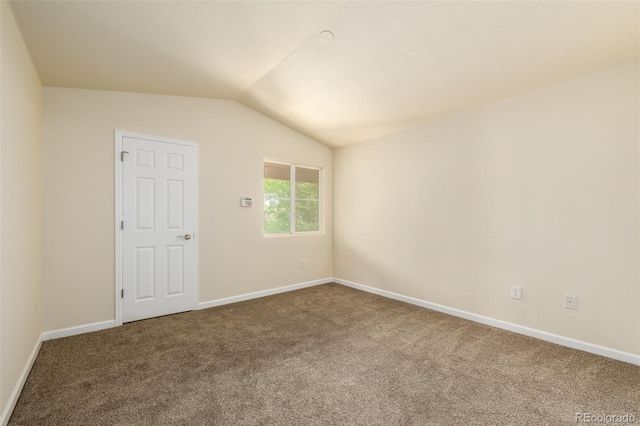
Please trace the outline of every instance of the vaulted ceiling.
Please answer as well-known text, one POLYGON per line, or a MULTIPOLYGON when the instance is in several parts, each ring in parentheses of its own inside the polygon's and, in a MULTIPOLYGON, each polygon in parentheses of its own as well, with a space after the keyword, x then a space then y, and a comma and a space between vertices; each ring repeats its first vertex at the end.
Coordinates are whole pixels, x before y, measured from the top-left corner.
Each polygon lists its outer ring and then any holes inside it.
POLYGON ((327 1, 52 1, 14 0, 11 4, 44 85, 106 90, 234 99, 331 146, 342 146, 418 126, 460 111, 507 98, 639 59, 639 1, 549 1, 541 2, 375 1, 347 2, 327 1))

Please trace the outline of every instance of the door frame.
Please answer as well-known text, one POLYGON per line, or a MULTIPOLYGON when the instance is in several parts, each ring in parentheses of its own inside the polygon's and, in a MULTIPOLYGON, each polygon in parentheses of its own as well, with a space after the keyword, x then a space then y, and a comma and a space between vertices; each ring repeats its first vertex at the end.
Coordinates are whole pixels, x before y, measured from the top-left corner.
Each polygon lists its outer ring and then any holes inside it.
POLYGON ((123 200, 123 190, 122 186, 123 180, 123 168, 121 158, 124 137, 131 137, 150 141, 194 147, 195 156, 195 228, 192 233, 195 237, 195 269, 194 273, 195 287, 193 306, 196 311, 199 295, 199 200, 199 147, 198 143, 194 142, 150 135, 115 129, 115 148, 114 152, 115 174, 115 218, 114 222, 115 244, 115 281, 114 286, 115 308, 115 318, 116 326, 121 326, 123 323, 123 302, 121 296, 121 292, 123 288, 123 261, 122 232, 120 225, 123 218, 122 214, 123 200))

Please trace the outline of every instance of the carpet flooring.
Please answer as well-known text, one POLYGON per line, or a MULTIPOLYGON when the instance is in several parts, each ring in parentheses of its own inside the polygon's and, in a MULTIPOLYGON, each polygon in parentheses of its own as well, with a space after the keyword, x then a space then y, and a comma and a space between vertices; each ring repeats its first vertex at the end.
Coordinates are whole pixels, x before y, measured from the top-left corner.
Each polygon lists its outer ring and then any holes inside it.
POLYGON ((640 367, 581 352, 334 284, 328 284, 240 303, 136 322, 108 330, 44 342, 8 425, 521 425, 549 425, 576 424, 575 413, 610 414, 631 414, 640 417, 640 367))

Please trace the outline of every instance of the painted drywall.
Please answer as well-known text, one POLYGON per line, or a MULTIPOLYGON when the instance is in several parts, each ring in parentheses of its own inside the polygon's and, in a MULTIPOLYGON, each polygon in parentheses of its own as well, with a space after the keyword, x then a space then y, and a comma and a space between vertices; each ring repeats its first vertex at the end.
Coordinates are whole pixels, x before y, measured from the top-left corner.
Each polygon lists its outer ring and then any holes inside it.
POLYGON ((114 319, 114 130, 118 129, 199 143, 199 232, 196 239, 199 245, 199 301, 204 302, 332 276, 332 150, 234 101, 74 89, 45 87, 43 91, 44 198, 44 326, 46 331, 114 319), (262 231, 262 177, 264 157, 323 167, 325 179, 325 230, 324 235, 264 238, 262 231), (252 196, 256 203, 250 208, 240 208, 240 196, 252 196), (306 269, 299 268, 300 259, 306 259, 306 269))
POLYGON ((639 234, 639 63, 633 63, 467 112, 424 126, 334 151, 334 276, 346 280, 629 353, 640 354, 639 234), (577 311, 563 308, 564 294, 577 296, 577 311), (522 301, 510 299, 511 285, 522 286, 522 301))
POLYGON ((4 412, 11 394, 19 383, 21 374, 27 365, 29 356, 39 341, 42 330, 41 314, 36 311, 36 303, 41 306, 41 250, 42 210, 41 189, 42 185, 41 114, 41 87, 40 82, 11 10, 3 0, 0 4, 1 28, 1 55, 2 71, 1 75, 0 186, 0 266, 0 412, 4 412))
POLYGON ((133 92, 234 99, 330 145, 343 146, 414 127, 472 107, 476 107, 640 59, 638 18, 640 5, 637 1, 34 1, 16 1, 12 4, 45 85, 133 92), (328 44, 319 34, 328 29, 335 35, 328 44))

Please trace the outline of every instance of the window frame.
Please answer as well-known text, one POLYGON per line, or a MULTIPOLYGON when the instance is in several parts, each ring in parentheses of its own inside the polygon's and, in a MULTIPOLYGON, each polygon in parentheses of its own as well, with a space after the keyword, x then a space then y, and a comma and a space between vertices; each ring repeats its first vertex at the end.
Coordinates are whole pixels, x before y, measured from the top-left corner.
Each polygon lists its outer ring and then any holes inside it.
POLYGON ((263 158, 262 187, 262 201, 263 199, 262 210, 263 224, 262 229, 264 238, 273 238, 299 236, 324 235, 324 229, 324 178, 323 167, 304 164, 269 158, 263 158), (265 206, 264 201, 265 197, 264 188, 264 165, 267 163, 289 166, 290 178, 290 189, 291 197, 289 218, 290 216, 290 223, 289 232, 277 233, 264 233, 264 210, 265 206), (296 168, 304 168, 318 171, 318 223, 319 231, 296 231, 296 204, 297 198, 295 195, 295 186, 296 182, 295 177, 296 168))

